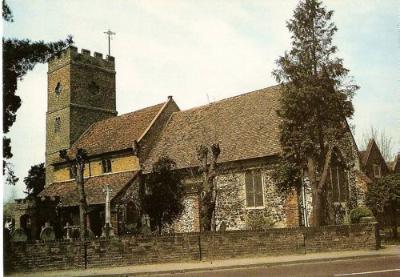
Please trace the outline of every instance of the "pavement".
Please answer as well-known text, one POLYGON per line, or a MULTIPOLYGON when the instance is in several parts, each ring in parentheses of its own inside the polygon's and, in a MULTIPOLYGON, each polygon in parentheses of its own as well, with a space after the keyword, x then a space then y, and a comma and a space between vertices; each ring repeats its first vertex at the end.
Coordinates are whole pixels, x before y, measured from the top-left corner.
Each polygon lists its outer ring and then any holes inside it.
POLYGON ((64 277, 76 276, 134 276, 187 273, 223 270, 236 268, 240 269, 247 268, 264 267, 288 264, 307 263, 365 258, 372 257, 395 256, 400 256, 400 245, 387 245, 384 249, 376 250, 342 251, 293 255, 271 256, 244 258, 236 258, 221 260, 177 263, 154 264, 99 268, 80 269, 72 270, 14 273, 6 276, 42 276, 46 277, 55 276, 66 276, 64 277))

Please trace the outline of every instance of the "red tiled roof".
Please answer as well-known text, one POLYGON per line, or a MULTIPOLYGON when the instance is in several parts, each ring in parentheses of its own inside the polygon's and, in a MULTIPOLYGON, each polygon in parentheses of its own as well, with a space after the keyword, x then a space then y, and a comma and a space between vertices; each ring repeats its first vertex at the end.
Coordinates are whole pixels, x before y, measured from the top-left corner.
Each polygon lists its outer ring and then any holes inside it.
POLYGON ((355 170, 354 172, 356 176, 357 177, 367 184, 372 183, 372 180, 363 172, 359 170, 355 170))
POLYGON ((364 151, 359 151, 361 161, 364 166, 364 158, 366 155, 366 150, 362 150, 364 151))
POLYGON ((367 146, 366 150, 360 152, 361 156, 361 160, 363 165, 365 166, 366 165, 368 160, 371 153, 372 148, 375 143, 374 139, 370 139, 367 146))
POLYGON ((386 162, 386 164, 389 169, 389 170, 394 171, 395 165, 396 165, 396 161, 394 160, 395 161, 390 161, 386 162))
POLYGON ((389 170, 390 170, 395 173, 399 173, 400 171, 400 153, 398 153, 395 158, 394 161, 388 162, 388 164, 389 170))
POLYGON ((202 144, 209 144, 219 142, 221 150, 219 162, 224 162, 248 159, 268 156, 280 153, 279 130, 279 124, 280 120, 276 112, 279 105, 279 86, 274 86, 219 101, 193 109, 173 113, 168 123, 144 164, 145 171, 151 170, 151 166, 161 155, 167 155, 175 161, 178 169, 198 166, 196 147, 202 144))
POLYGON ((164 102, 160 104, 115 117, 109 118, 95 123, 88 128, 72 146, 71 149, 73 151, 78 148, 82 148, 86 150, 89 155, 93 155, 131 148, 134 140, 138 140, 144 133, 158 114, 165 104, 164 102))
MULTIPOLYGON (((137 174, 137 171, 131 171, 127 172, 123 172, 92 177, 85 179, 85 191, 87 198, 88 205, 101 204, 105 203, 105 195, 103 191, 105 185, 109 185, 112 190, 112 197, 114 197, 131 182, 133 181, 137 174)), ((69 181, 54 183, 45 188, 39 195, 41 197, 60 197, 61 205, 64 206, 75 206, 79 205, 79 195, 77 186, 74 180, 69 181)))

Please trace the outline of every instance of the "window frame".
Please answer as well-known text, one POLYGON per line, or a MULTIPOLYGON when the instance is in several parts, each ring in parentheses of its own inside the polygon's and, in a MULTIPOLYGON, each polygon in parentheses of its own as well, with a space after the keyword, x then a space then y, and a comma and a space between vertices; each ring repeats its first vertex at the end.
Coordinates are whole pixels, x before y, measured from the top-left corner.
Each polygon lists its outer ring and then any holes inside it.
POLYGON ((381 166, 378 164, 373 164, 373 172, 374 178, 381 178, 382 176, 381 170, 381 166), (377 171, 379 172, 376 172, 377 171), (379 174, 376 174, 377 173, 379 174))
POLYGON ((265 209, 265 196, 264 189, 265 191, 264 180, 264 175, 263 175, 261 170, 250 170, 245 172, 244 182, 245 202, 245 208, 249 210, 265 209), (254 197, 254 206, 248 206, 247 199, 247 189, 246 178, 246 174, 251 174, 252 178, 253 181, 252 181, 254 196, 255 198, 254 183, 254 175, 257 171, 259 172, 261 181, 261 185, 262 201, 262 206, 255 206, 256 200, 254 197))
POLYGON ((332 191, 332 202, 335 203, 346 203, 349 201, 350 193, 349 183, 348 176, 348 171, 341 165, 336 164, 333 166, 331 165, 329 169, 330 181, 330 183, 332 191), (341 184, 341 181, 340 174, 339 170, 342 170, 343 174, 343 183, 345 184, 341 184), (334 198, 335 194, 335 188, 336 190, 337 199, 334 198), (335 173, 336 177, 334 179, 333 176, 335 173), (341 188, 345 188, 344 192, 341 188), (335 185, 333 181, 334 180, 336 181, 335 185))

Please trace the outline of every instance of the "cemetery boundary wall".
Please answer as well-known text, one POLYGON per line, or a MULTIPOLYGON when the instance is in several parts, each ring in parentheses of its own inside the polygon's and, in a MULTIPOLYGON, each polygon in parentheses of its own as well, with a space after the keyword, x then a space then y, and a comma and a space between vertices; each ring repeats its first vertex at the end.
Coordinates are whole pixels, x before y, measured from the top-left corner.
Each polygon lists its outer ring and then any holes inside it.
POLYGON ((88 241, 84 243, 77 241, 25 242, 12 242, 5 248, 5 260, 8 271, 21 271, 87 268, 160 263, 208 260, 232 258, 290 254, 303 254, 313 252, 319 252, 366 249, 376 249, 380 247, 379 236, 376 235, 377 229, 374 223, 347 225, 304 228, 305 227, 292 228, 270 229, 263 231, 234 231, 199 233, 184 233, 156 236, 121 236, 110 240, 100 239, 88 241))

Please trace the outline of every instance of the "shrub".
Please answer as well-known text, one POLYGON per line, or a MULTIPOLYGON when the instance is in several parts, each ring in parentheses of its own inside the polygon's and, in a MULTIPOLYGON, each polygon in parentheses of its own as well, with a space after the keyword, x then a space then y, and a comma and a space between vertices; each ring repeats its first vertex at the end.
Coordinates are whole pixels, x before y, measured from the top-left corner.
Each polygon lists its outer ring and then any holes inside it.
POLYGON ((272 227, 274 225, 274 221, 269 217, 262 214, 249 214, 247 217, 247 227, 251 230, 265 230, 272 227))
POLYGON ((357 207, 350 211, 350 217, 351 223, 359 223, 361 218, 364 217, 372 217, 373 215, 372 211, 366 207, 357 207))

